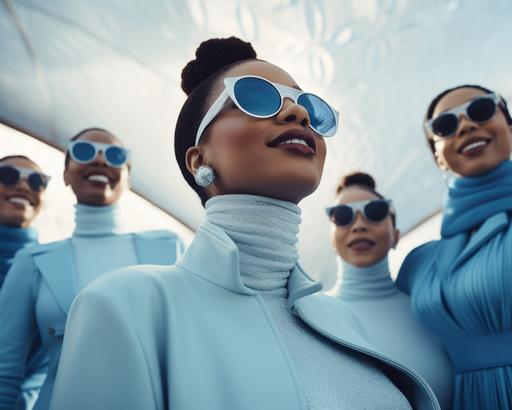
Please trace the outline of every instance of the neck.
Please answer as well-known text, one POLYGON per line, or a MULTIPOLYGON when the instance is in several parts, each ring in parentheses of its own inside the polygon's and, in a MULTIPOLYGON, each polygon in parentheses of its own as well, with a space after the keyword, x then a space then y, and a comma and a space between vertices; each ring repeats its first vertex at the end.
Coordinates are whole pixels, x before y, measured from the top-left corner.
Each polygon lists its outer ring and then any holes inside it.
POLYGON ((387 257, 373 265, 365 267, 358 267, 350 264, 338 257, 338 280, 335 286, 340 297, 347 300, 366 300, 380 298, 385 298, 394 295, 397 291, 395 284, 391 278, 388 263, 387 257))
POLYGON ((210 199, 206 204, 206 217, 209 222, 222 228, 238 247, 239 252, 240 270, 242 282, 248 287, 258 291, 265 291, 286 290, 288 278, 298 259, 297 247, 299 226, 301 220, 299 207, 293 203, 260 196, 248 195, 222 195, 210 199))
POLYGON ((75 205, 75 223, 76 225, 72 236, 89 237, 110 235, 114 235, 122 233, 122 227, 119 209, 118 205, 104 206, 92 206, 79 203, 75 205))

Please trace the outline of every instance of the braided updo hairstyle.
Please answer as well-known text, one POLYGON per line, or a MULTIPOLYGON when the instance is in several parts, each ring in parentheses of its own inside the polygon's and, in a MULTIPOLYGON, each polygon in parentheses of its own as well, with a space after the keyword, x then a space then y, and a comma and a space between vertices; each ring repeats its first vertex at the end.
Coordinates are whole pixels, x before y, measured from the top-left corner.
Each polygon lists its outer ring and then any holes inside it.
MULTIPOLYGON (((369 192, 381 199, 386 199, 383 195, 376 191, 376 184, 374 178, 370 175, 366 173, 360 172, 355 172, 346 175, 342 177, 336 188, 336 196, 340 195, 344 190, 350 187, 355 187, 360 188, 369 192)), ((394 228, 396 225, 396 215, 392 212, 390 213, 394 228)))
POLYGON ((235 37, 215 38, 202 42, 197 49, 195 54, 196 58, 187 64, 181 72, 181 87, 188 96, 181 110, 176 123, 174 143, 175 156, 183 176, 187 182, 200 197, 203 206, 208 198, 202 187, 198 186, 195 182, 194 177, 186 167, 186 153, 189 148, 194 146, 197 131, 204 116, 213 102, 212 93, 219 85, 223 74, 230 69, 248 60, 256 60, 256 53, 251 44, 235 37))

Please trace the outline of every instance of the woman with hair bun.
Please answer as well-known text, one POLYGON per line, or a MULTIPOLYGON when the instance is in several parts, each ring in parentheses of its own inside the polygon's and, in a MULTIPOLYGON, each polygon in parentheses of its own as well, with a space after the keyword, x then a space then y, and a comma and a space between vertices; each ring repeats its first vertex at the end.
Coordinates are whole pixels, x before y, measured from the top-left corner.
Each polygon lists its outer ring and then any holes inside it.
POLYGON ((427 243, 413 250, 402 265, 397 281, 400 287, 411 295, 413 309, 420 320, 442 343, 448 352, 454 369, 454 410, 487 409, 512 410, 512 163, 510 159, 512 151, 512 119, 505 100, 496 92, 478 85, 463 85, 443 91, 428 106, 424 124, 426 137, 438 165, 449 177, 447 198, 444 204, 440 240, 427 243))
POLYGON ((119 200, 129 187, 129 175, 130 165, 128 151, 117 138, 109 132, 99 128, 89 128, 78 133, 69 143, 65 159, 64 180, 71 188, 77 199, 75 207, 75 228, 71 238, 60 241, 32 246, 17 253, 5 280, 0 297, 0 410, 18 410, 23 386, 32 360, 32 346, 41 346, 48 365, 40 393, 35 404, 34 410, 48 410, 63 341, 68 311, 75 296, 93 280, 110 270, 141 263, 172 264, 182 251, 182 242, 174 233, 167 231, 157 231, 125 233, 120 219, 119 200))
POLYGON ((443 409, 451 408, 452 382, 452 371, 448 358, 438 342, 431 337, 413 315, 410 305, 409 296, 399 290, 391 277, 388 264, 388 252, 397 246, 400 234, 396 226, 396 213, 390 200, 386 198, 376 191, 374 178, 365 173, 357 172, 343 177, 337 187, 335 205, 326 209, 327 213, 332 223, 331 242, 338 255, 338 276, 336 284, 327 294, 343 301, 347 308, 355 312, 368 339, 379 351, 411 367, 424 377, 433 389, 443 409))
POLYGON ((197 192, 206 209, 206 219, 183 257, 172 268, 136 267, 107 275, 80 295, 72 309, 52 405, 53 409, 227 410, 337 409, 342 408, 434 409, 439 407, 429 386, 411 370, 374 351, 357 331, 339 320, 337 302, 320 293, 321 286, 310 279, 297 263, 299 257, 296 246, 300 220, 299 202, 317 188, 322 175, 326 151, 325 137, 332 137, 337 129, 338 113, 320 97, 302 90, 287 72, 272 64, 258 59, 251 45, 237 38, 207 40, 198 47, 195 58, 182 72, 182 87, 188 95, 177 120, 174 143, 176 159, 187 182, 197 192))

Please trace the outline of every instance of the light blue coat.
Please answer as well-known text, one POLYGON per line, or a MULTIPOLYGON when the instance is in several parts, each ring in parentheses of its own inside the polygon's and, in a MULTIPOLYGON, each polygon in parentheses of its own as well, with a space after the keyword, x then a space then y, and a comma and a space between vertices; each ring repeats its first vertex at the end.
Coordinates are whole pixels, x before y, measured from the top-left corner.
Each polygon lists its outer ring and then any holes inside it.
MULTIPOLYGON (((206 222, 199 230, 193 242, 184 255, 172 267, 140 266, 120 270, 103 276, 82 292, 73 305, 66 328, 66 334, 51 406, 52 410, 165 410, 266 410, 307 409, 306 399, 300 387, 294 365, 271 315, 261 297, 242 283, 239 268, 239 256, 237 246, 220 228, 206 222)), ((320 293, 321 286, 310 279, 297 264, 291 273, 288 282, 290 310, 316 331, 346 348, 378 361, 384 371, 402 391, 415 409, 439 409, 434 394, 422 378, 406 367, 376 352, 354 328, 357 322, 336 300, 320 293)))
MULTIPOLYGON (((24 379, 28 350, 34 341, 39 339, 49 355, 49 364, 47 377, 39 396, 35 409, 42 410, 48 409, 59 359, 68 311, 77 293, 75 286, 75 269, 71 241, 69 239, 49 244, 34 246, 18 253, 4 283, 0 297, 0 410, 15 409, 20 396, 20 388, 24 379)), ((173 264, 182 251, 182 244, 179 238, 168 231, 152 231, 132 234, 139 263, 173 264)), ((80 369, 74 369, 74 381, 80 383, 80 369)), ((70 405, 69 410, 75 407, 70 405)))

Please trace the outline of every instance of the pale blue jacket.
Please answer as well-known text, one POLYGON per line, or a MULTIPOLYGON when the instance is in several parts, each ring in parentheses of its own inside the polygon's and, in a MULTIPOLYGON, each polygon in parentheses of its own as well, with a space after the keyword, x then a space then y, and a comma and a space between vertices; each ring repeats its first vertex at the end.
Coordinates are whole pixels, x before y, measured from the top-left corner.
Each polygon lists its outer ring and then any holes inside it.
MULTIPOLYGON (((26 362, 29 354, 28 349, 38 338, 49 355, 49 364, 47 376, 34 410, 48 410, 59 359, 68 311, 77 293, 75 286, 75 268, 71 240, 67 240, 31 247, 18 253, 4 283, 0 297, 0 410, 16 409, 20 394, 20 388, 24 380, 26 362)), ((173 264, 182 251, 182 244, 180 238, 168 231, 152 231, 132 234, 139 263, 173 264)), ((74 369, 73 380, 78 384, 81 379, 81 369, 74 369)), ((74 409, 72 405, 68 410, 74 409)))
MULTIPOLYGON (((103 276, 81 293, 74 303, 66 327, 66 334, 51 406, 51 410, 165 410, 268 410, 307 409, 306 399, 298 384, 298 379, 293 363, 271 315, 260 295, 243 284, 240 274, 238 248, 222 229, 206 222, 198 231, 192 244, 174 266, 163 267, 151 266, 130 267, 103 276)), ((340 301, 322 294, 320 284, 312 281, 297 264, 288 279, 289 309, 316 331, 346 348, 378 361, 386 374, 402 391, 415 409, 439 409, 435 396, 424 380, 410 369, 375 351, 354 328, 358 324, 347 310, 340 308, 340 301)))

